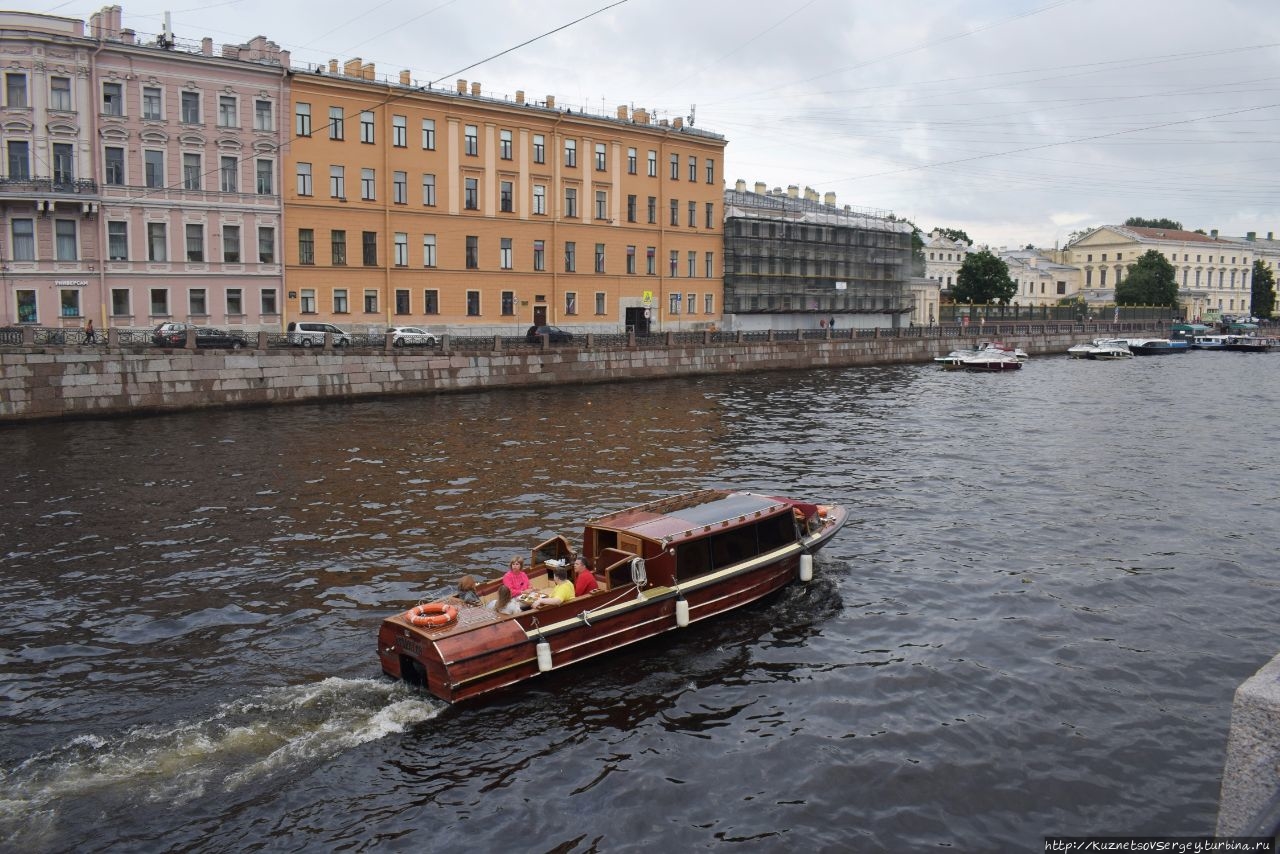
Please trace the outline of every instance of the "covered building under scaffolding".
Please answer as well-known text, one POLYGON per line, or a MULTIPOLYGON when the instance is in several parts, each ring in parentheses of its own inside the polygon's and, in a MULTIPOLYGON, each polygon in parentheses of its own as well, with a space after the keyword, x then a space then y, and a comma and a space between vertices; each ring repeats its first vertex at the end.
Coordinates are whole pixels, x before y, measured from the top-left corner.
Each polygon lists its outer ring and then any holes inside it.
POLYGON ((816 328, 834 319, 838 328, 898 327, 909 324, 914 300, 910 286, 911 264, 911 226, 884 212, 836 206, 834 193, 827 193, 821 201, 811 188, 801 195, 797 187, 766 192, 764 183, 756 183, 754 192, 747 191, 743 180, 725 192, 723 319, 729 328, 745 330, 816 328))

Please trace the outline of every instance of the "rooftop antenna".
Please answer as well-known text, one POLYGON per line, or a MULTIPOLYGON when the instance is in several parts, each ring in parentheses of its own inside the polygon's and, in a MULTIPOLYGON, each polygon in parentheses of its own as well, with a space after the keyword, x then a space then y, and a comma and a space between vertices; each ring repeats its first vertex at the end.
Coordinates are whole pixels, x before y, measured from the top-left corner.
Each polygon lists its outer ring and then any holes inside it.
POLYGON ((695 125, 696 109, 696 104, 691 105, 691 109, 690 113, 688 117, 688 124, 691 128, 695 125))
POLYGON ((172 49, 175 43, 175 39, 171 29, 170 12, 166 11, 164 14, 164 20, 163 31, 157 38, 157 43, 161 48, 168 49, 172 49))

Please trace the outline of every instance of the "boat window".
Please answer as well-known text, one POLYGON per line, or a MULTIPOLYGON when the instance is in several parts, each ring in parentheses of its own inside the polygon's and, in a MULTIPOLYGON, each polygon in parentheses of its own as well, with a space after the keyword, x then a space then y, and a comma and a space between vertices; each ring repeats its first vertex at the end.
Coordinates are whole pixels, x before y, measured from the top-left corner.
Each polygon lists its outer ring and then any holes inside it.
POLYGON ((595 538, 595 553, 598 554, 606 549, 617 548, 617 531, 601 529, 594 529, 593 531, 595 538))
POLYGON ((704 538, 684 543, 678 546, 676 556, 679 578, 683 580, 707 573, 712 570, 710 543, 710 538, 704 538))
POLYGON ((796 527, 791 514, 780 514, 762 521, 756 525, 760 553, 767 552, 796 541, 796 527))
POLYGON ((714 567, 720 569, 754 557, 758 554, 755 525, 745 525, 711 536, 712 559, 714 567))

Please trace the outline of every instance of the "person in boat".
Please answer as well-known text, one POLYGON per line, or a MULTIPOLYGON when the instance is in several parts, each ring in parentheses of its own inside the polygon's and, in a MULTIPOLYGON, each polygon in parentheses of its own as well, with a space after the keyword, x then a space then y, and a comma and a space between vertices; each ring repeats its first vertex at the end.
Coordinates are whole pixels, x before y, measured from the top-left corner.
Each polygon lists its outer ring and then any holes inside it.
POLYGON ((531 582, 523 566, 523 557, 513 557, 510 562, 508 572, 504 574, 502 581, 504 586, 509 589, 512 596, 518 596, 531 588, 531 582))
POLYGON ((539 600, 537 604, 538 607, 545 607, 562 604, 571 601, 574 597, 574 586, 568 577, 568 570, 563 566, 558 566, 554 571, 555 586, 549 595, 539 600))
POLYGON ((504 585, 498 588, 496 598, 489 603, 488 607, 500 615, 519 615, 523 609, 519 599, 512 595, 510 588, 504 585))
POLYGON ((578 597, 586 595, 598 589, 598 583, 593 573, 582 556, 578 556, 573 563, 574 583, 574 596, 578 597))
POLYGON ((458 587, 458 591, 453 598, 464 604, 471 605, 481 605, 481 600, 476 589, 476 582, 474 576, 467 574, 460 579, 458 587))

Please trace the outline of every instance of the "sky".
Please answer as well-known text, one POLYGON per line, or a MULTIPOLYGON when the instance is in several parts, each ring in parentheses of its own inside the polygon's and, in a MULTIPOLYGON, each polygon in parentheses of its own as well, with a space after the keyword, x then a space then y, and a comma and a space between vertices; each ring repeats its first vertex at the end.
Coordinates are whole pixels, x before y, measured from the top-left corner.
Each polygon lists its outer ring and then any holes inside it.
MULTIPOLYGON (((120 0, 125 25, 144 37, 162 31, 166 10, 177 39, 239 44, 261 34, 290 51, 295 68, 358 57, 392 78, 406 68, 417 83, 451 88, 457 78, 481 82, 483 94, 501 97, 523 90, 531 101, 554 95, 558 106, 613 116, 618 105, 647 109, 658 118, 679 118, 726 137, 725 180, 836 193, 837 204, 894 213, 927 233, 936 227, 961 229, 980 246, 1053 248, 1088 228, 1136 217, 1175 219, 1185 227, 1231 235, 1280 233, 1280 15, 1272 0, 876 0, 366 0, 355 5, 337 0, 213 0, 194 7, 191 0, 120 0)), ((105 3, 61 2, 26 9, 86 20, 105 3)))

